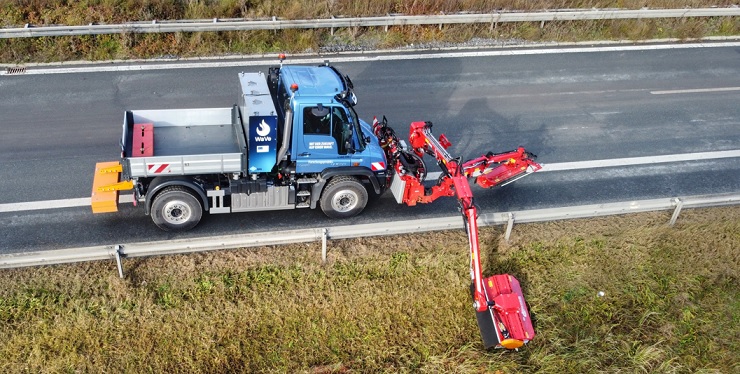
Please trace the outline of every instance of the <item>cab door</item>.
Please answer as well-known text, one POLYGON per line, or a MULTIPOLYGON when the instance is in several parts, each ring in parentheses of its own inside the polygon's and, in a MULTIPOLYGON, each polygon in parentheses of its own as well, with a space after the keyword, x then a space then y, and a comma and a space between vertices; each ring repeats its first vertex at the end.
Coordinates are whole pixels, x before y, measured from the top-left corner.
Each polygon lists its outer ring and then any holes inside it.
POLYGON ((348 152, 348 143, 351 147, 352 128, 349 122, 345 108, 338 105, 325 106, 318 104, 314 106, 303 106, 293 125, 297 125, 296 134, 302 137, 296 158, 296 172, 301 173, 317 173, 329 168, 351 166, 351 156, 348 152))

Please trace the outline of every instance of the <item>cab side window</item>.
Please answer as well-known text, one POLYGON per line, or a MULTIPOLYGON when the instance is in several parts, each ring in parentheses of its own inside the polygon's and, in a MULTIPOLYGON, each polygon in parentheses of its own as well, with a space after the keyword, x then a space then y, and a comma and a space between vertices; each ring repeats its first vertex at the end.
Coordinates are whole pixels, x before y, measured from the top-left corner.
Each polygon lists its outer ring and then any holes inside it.
POLYGON ((306 107, 303 113, 303 131, 304 135, 331 135, 331 117, 328 108, 306 107))
POLYGON ((352 141, 352 128, 347 115, 345 108, 338 106, 325 107, 320 105, 315 107, 305 107, 303 113, 303 135, 321 135, 330 136, 334 139, 339 154, 347 154, 348 147, 351 147, 352 141))
POLYGON ((344 108, 336 106, 337 107, 332 107, 331 118, 332 116, 332 135, 337 142, 338 148, 340 154, 347 154, 348 142, 351 147, 352 137, 352 129, 349 122, 344 108))

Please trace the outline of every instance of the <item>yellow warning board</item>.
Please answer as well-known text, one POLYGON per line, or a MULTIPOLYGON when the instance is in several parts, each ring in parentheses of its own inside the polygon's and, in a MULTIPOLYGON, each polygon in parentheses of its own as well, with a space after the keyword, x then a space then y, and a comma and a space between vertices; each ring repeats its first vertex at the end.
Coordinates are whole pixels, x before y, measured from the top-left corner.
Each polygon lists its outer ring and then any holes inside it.
POLYGON ((117 212, 118 194, 118 190, 104 191, 99 191, 99 187, 107 186, 119 183, 120 169, 120 163, 116 161, 111 162, 101 162, 96 164, 91 197, 91 204, 93 213, 98 213, 117 212))

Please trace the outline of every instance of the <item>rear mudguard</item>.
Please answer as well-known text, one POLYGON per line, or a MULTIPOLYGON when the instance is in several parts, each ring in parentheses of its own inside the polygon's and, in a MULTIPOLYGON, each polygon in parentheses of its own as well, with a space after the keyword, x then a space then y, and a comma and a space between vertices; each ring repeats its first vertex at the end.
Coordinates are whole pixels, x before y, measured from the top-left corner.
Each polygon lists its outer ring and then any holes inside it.
POLYGON ((170 186, 182 186, 191 190, 196 193, 202 206, 204 211, 209 211, 209 206, 206 194, 203 188, 194 182, 193 180, 186 177, 155 177, 150 183, 146 193, 145 214, 148 215, 150 214, 152 202, 157 193, 163 189, 170 186))

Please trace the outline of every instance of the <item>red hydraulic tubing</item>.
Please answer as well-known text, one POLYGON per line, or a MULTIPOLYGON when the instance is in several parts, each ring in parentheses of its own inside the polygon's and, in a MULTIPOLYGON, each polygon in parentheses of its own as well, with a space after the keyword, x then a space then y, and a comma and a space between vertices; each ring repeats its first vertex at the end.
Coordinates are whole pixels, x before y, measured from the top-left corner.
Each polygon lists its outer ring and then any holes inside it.
POLYGON ((385 151, 389 166, 389 176, 391 189, 398 202, 413 206, 419 203, 429 203, 443 196, 457 196, 469 240, 470 256, 471 294, 482 338, 486 347, 517 349, 532 339, 535 334, 519 282, 513 276, 506 274, 483 278, 481 265, 478 235, 477 212, 468 178, 472 178, 480 187, 489 188, 507 184, 540 169, 540 165, 534 161, 534 156, 520 147, 513 151, 497 154, 490 153, 463 163, 460 158, 453 158, 446 150, 451 144, 443 134, 437 140, 432 134, 430 122, 412 122, 409 137, 410 147, 398 139, 393 129, 388 126, 384 117, 382 122, 374 121, 373 130, 385 151), (425 153, 434 157, 444 173, 433 187, 423 186, 427 170, 422 158, 425 153))

